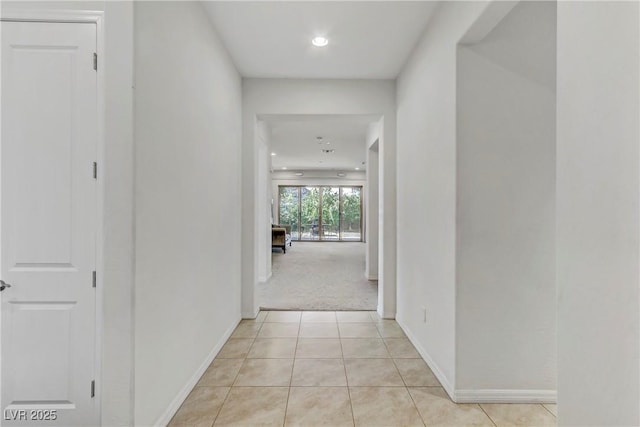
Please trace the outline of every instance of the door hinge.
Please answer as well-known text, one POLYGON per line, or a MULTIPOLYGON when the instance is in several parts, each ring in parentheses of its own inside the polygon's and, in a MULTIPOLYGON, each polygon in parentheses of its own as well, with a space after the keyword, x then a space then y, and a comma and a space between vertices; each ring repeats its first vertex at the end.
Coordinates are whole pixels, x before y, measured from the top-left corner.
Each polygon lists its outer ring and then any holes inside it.
POLYGON ((97 53, 93 53, 93 68, 96 72, 97 71, 98 63, 98 57, 97 53))
POLYGON ((97 285, 97 273, 98 272, 94 271, 92 273, 92 287, 94 287, 94 289, 97 285))
POLYGON ((97 179, 98 175, 98 167, 97 162, 93 162, 93 178, 96 179, 97 179))
POLYGON ((89 397, 94 398, 95 396, 95 380, 92 380, 91 383, 91 396, 89 397))

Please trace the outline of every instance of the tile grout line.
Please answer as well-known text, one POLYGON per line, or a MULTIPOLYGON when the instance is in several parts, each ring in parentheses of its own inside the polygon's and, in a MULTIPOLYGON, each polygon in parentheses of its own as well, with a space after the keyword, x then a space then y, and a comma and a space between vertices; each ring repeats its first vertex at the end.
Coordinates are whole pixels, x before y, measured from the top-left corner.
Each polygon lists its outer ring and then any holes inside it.
POLYGON ((556 420, 557 423, 557 417, 553 412, 552 413, 550 409, 546 407, 546 404, 540 404, 543 408, 551 414, 556 420))
POLYGON ((285 407, 285 411, 282 425, 284 426, 286 425, 286 421, 288 410, 292 384, 293 373, 295 365, 296 358, 295 357, 300 336, 301 327, 302 321, 302 310, 300 313, 300 318, 298 322, 298 331, 296 337, 296 343, 293 356, 291 372, 288 386, 287 395, 287 399, 285 407))
POLYGON ((256 337, 254 337, 250 347, 247 351, 247 353, 242 362, 227 392, 222 404, 217 412, 215 417, 211 425, 213 427, 215 424, 224 407, 228 400, 230 395, 238 376, 240 371, 244 365, 246 361, 250 351, 254 344, 258 334, 264 323, 260 322, 261 324, 256 333, 256 337))
POLYGON ((213 420, 210 426, 211 427, 213 427, 215 424, 217 420, 217 419, 222 411, 223 408, 227 401, 229 396, 231 393, 232 387, 229 387, 229 389, 226 394, 224 399, 213 420))
POLYGON ((334 313, 336 317, 336 326, 338 330, 338 341, 340 345, 341 354, 341 358, 345 375, 345 379, 347 386, 346 386, 348 394, 350 409, 351 409, 352 421, 354 427, 356 426, 352 400, 351 396, 351 392, 346 368, 346 362, 344 356, 344 352, 342 342, 342 337, 341 337, 337 313, 334 313))
POLYGON ((410 392, 404 377, 401 373, 396 363, 396 359, 392 357, 391 352, 389 349, 386 341, 378 329, 378 331, 389 354, 393 364, 404 385, 405 390, 409 396, 412 403, 422 422, 425 427, 426 423, 411 393, 410 392))
POLYGON ((247 351, 246 354, 242 359, 243 361, 239 369, 234 378, 234 380, 231 386, 231 387, 235 387, 240 372, 247 362, 249 354, 254 345, 257 338, 253 338, 252 342, 247 351))
MULTIPOLYGON (((497 427, 497 425, 496 423, 486 411, 483 407, 482 404, 477 404, 483 412, 485 414, 495 427, 497 427)), ((456 405, 458 405, 457 402, 456 405)))
POLYGON ((388 348, 386 341, 383 338, 383 342, 388 351, 395 368, 402 381, 404 385, 405 390, 409 396, 411 401, 413 404, 424 426, 426 426, 426 422, 424 419, 422 414, 418 408, 418 406, 414 399, 413 395, 410 393, 409 388, 404 377, 401 373, 397 365, 395 358, 391 357, 391 353, 388 348))

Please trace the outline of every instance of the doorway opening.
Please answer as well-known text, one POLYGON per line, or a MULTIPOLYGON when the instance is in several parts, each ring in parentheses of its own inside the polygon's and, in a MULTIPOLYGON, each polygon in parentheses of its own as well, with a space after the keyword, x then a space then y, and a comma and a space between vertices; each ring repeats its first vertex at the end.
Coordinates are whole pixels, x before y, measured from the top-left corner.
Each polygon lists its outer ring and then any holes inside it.
POLYGON ((260 143, 268 148, 265 158, 258 161, 269 165, 271 185, 259 187, 268 191, 265 217, 271 217, 273 245, 269 250, 269 274, 257 286, 258 307, 266 309, 307 310, 376 310, 378 306, 378 289, 376 280, 371 280, 366 268, 367 193, 367 139, 371 123, 380 118, 363 115, 288 115, 273 117, 262 117, 257 126, 260 143), (284 248, 276 236, 280 236, 286 230, 286 243, 284 248))

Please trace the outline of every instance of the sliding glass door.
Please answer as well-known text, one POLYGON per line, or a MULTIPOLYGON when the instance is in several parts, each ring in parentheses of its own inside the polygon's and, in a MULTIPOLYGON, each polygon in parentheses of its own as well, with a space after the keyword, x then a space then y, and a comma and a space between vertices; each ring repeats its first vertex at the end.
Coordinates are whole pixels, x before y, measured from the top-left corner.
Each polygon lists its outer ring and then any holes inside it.
POLYGON ((300 240, 300 223, 299 219, 300 213, 300 203, 299 189, 296 187, 281 187, 279 201, 280 199, 279 216, 279 224, 287 225, 291 225, 291 236, 293 240, 300 240))
POLYGON ((307 241, 362 241, 362 187, 358 186, 279 186, 279 224, 291 225, 292 233, 292 239, 307 241))
MULTIPOLYGON (((320 217, 319 208, 320 192, 318 187, 299 187, 300 195, 299 199, 301 206, 300 210, 301 214, 301 236, 299 240, 319 240, 320 234, 319 225, 320 217)), ((293 188, 291 187, 283 187, 286 188, 293 188)))
POLYGON ((340 191, 339 187, 322 187, 322 199, 321 203, 322 209, 322 236, 321 234, 322 240, 339 240, 340 206, 340 191))
POLYGON ((362 206, 361 201, 362 191, 362 187, 342 187, 341 200, 342 206, 341 210, 340 239, 350 241, 362 241, 362 206))

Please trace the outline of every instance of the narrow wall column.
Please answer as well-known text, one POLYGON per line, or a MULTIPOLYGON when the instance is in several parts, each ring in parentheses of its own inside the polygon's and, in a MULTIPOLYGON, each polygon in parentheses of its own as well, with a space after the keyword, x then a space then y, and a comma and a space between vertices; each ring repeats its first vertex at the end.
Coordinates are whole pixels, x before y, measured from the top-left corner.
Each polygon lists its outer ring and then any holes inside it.
POLYGON ((366 265, 365 272, 368 280, 378 280, 378 254, 379 228, 378 217, 379 203, 378 199, 379 185, 378 174, 379 176, 378 143, 377 138, 368 149, 367 154, 366 175, 367 173, 366 198, 366 244, 367 246, 365 264, 366 265))
POLYGON ((558 329, 558 425, 640 425, 640 394, 639 243, 640 221, 639 215, 640 73, 639 55, 640 51, 639 6, 638 2, 558 2, 557 157, 557 235, 558 329))
POLYGON ((257 167, 258 149, 256 137, 257 133, 257 120, 254 114, 243 112, 242 159, 242 189, 241 250, 242 258, 241 281, 241 313, 243 318, 253 318, 257 315, 258 307, 256 299, 256 291, 255 287, 257 282, 256 259, 259 247, 256 243, 256 236, 258 216, 256 210, 257 174, 257 167))
POLYGON ((379 286, 378 314, 384 318, 394 319, 396 315, 396 266, 397 262, 396 255, 396 143, 395 136, 396 132, 395 121, 384 115, 382 122, 382 132, 383 136, 379 148, 379 219, 379 231, 380 235, 378 251, 379 263, 378 268, 379 286))

